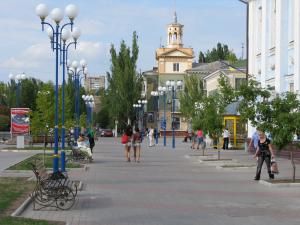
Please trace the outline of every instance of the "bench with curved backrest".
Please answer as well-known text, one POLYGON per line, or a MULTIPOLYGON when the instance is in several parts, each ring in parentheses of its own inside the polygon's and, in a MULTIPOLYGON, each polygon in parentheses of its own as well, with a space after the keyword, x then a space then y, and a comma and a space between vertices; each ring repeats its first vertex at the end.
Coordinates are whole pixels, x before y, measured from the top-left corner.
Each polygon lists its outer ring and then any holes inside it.
POLYGON ((72 150, 68 157, 68 161, 83 162, 90 162, 92 161, 92 157, 90 156, 89 155, 86 151, 82 151, 80 145, 79 147, 73 144, 72 146, 72 150))
POLYGON ((56 172, 58 173, 49 173, 41 160, 35 160, 35 162, 31 163, 32 169, 35 175, 36 179, 36 185, 32 194, 33 198, 34 208, 36 210, 41 209, 47 207, 55 207, 64 210, 70 209, 75 203, 75 198, 77 194, 77 184, 69 179, 66 173, 56 172), (38 205, 40 207, 35 207, 38 205))

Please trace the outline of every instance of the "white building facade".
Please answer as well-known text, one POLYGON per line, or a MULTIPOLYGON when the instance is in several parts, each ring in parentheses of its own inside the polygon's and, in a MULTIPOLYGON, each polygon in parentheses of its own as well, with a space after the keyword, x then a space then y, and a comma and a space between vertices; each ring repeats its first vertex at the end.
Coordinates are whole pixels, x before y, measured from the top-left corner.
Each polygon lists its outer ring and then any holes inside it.
MULTIPOLYGON (((248 0, 249 8, 249 48, 248 57, 249 75, 253 77, 261 83, 262 88, 267 88, 271 89, 273 93, 280 93, 290 91, 297 93, 299 93, 300 87, 300 0, 248 0)), ((253 129, 249 128, 249 136, 253 131, 253 129)))
POLYGON ((255 77, 261 84, 263 88, 269 87, 277 93, 280 93, 288 91, 298 92, 300 89, 300 0, 248 0, 249 4, 249 75, 255 77))

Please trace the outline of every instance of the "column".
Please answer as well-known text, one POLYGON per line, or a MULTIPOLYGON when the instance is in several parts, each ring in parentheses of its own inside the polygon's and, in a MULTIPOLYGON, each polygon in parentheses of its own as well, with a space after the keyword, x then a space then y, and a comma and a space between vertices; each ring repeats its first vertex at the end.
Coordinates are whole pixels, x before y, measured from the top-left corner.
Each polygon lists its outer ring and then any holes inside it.
POLYGON ((285 88, 285 77, 288 73, 288 34, 287 30, 288 24, 288 2, 290 1, 284 0, 278 0, 280 1, 276 1, 276 38, 275 61, 275 89, 276 93, 280 93, 286 91, 285 88))
POLYGON ((249 40, 248 59, 248 65, 249 69, 248 73, 252 76, 256 76, 257 74, 256 75, 257 72, 255 68, 256 60, 256 55, 257 53, 256 48, 257 50, 256 41, 256 31, 255 33, 256 26, 256 21, 257 17, 256 10, 256 3, 255 1, 251 1, 247 4, 249 4, 249 17, 248 21, 249 33, 248 32, 249 38, 248 36, 249 40))
POLYGON ((270 1, 268 0, 262 0, 262 4, 261 8, 262 12, 262 25, 261 44, 261 85, 263 88, 266 87, 266 77, 268 69, 268 62, 269 44, 268 46, 269 40, 270 31, 269 20, 269 15, 270 1))
MULTIPOLYGON (((257 7, 257 1, 249 1, 249 18, 248 22, 249 30, 249 47, 248 51, 249 51, 248 55, 249 55, 248 61, 249 67, 249 75, 254 76, 256 80, 258 76, 257 63, 257 48, 258 50, 257 41, 257 30, 259 19, 257 7)), ((247 125, 248 137, 250 137, 251 138, 256 128, 252 126, 250 122, 248 122, 247 125)), ((248 78, 251 79, 251 77, 248 78)))
POLYGON ((298 92, 299 94, 300 86, 300 1, 296 0, 294 4, 294 28, 294 71, 294 90, 298 92))

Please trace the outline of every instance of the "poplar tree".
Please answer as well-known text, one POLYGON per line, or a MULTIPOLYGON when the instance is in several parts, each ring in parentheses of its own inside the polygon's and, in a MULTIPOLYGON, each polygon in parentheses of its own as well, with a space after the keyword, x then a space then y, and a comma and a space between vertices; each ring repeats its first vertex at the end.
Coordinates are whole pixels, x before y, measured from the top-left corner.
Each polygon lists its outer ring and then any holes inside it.
POLYGON ((137 40, 138 38, 136 32, 133 32, 133 37, 131 49, 126 44, 124 40, 121 41, 119 52, 117 53, 115 46, 112 44, 110 49, 111 59, 111 71, 108 75, 108 79, 109 87, 106 95, 104 95, 104 102, 106 102, 110 105, 109 109, 110 113, 114 119, 119 121, 119 124, 123 127, 134 119, 135 112, 134 114, 133 104, 137 102, 140 97, 142 86, 142 79, 141 75, 137 73, 136 65, 138 58, 139 49, 138 47, 137 40))

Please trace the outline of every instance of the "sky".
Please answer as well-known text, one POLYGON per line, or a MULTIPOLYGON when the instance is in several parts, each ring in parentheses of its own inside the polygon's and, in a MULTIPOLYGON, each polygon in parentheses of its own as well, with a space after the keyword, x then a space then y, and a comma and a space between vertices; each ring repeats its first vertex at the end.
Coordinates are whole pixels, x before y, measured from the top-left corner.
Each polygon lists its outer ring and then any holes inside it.
MULTIPOLYGON (((63 9, 69 4, 75 4, 79 9, 79 14, 74 24, 80 28, 82 32, 76 52, 72 47, 69 58, 73 60, 87 59, 88 65, 88 71, 90 75, 105 75, 110 69, 110 47, 113 43, 117 48, 122 40, 131 45, 133 31, 137 31, 140 50, 137 69, 142 71, 149 70, 156 66, 155 51, 160 45, 166 45, 166 26, 173 21, 174 10, 176 9, 179 23, 184 24, 183 41, 185 47, 194 47, 196 62, 200 50, 205 52, 215 46, 218 42, 225 43, 240 57, 242 53, 242 43, 245 43, 246 21, 246 6, 237 0, 176 0, 149 0, 75 0, 71 1, 61 0, 0 0, 0 81, 7 82, 9 73, 16 74, 25 73, 26 75, 46 81, 55 79, 54 73, 55 69, 55 56, 50 47, 50 42, 46 32, 42 32, 39 18, 35 12, 35 8, 40 2, 48 5, 49 10, 57 7, 63 9)), ((53 23, 51 19, 47 17, 46 21, 53 23)), ((68 22, 67 18, 63 22, 68 22)))

